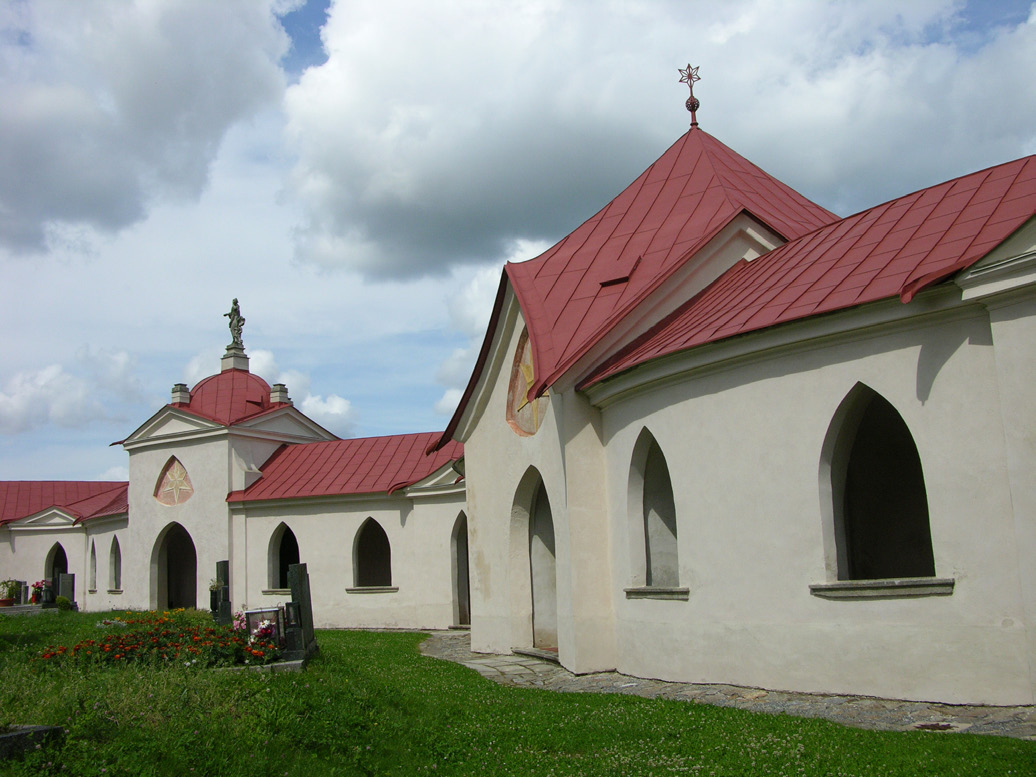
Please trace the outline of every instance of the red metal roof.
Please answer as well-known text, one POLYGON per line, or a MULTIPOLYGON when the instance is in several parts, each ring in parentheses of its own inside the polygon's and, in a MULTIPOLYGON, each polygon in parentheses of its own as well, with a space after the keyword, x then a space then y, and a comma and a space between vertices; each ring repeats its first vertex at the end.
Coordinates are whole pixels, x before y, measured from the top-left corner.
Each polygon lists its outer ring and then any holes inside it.
POLYGON ((171 406, 228 426, 257 415, 287 405, 286 403, 270 403, 270 386, 264 379, 245 370, 229 369, 200 381, 191 391, 190 404, 175 403, 171 406))
POLYGON ((128 509, 128 483, 104 481, 0 481, 0 526, 54 507, 62 509, 76 517, 76 523, 97 517, 125 513, 128 509))
POLYGON ((977 262, 1036 214, 1036 155, 955 179, 896 199, 824 227, 749 262, 740 262, 637 342, 613 357, 584 382, 583 387, 652 359, 707 343, 806 317, 831 312, 895 296, 908 303, 918 292, 977 262))
POLYGON ((593 347, 613 326, 656 289, 737 215, 745 210, 786 239, 794 239, 838 218, 832 213, 805 198, 700 129, 692 128, 607 206, 540 257, 505 267, 529 327, 538 381, 530 392, 539 394, 593 347))
POLYGON ((389 493, 422 480, 452 461, 463 457, 463 445, 452 441, 434 453, 426 455, 426 449, 442 436, 440 431, 379 437, 340 440, 281 446, 262 467, 263 476, 244 491, 232 492, 226 499, 231 502, 241 502, 352 494, 389 493))

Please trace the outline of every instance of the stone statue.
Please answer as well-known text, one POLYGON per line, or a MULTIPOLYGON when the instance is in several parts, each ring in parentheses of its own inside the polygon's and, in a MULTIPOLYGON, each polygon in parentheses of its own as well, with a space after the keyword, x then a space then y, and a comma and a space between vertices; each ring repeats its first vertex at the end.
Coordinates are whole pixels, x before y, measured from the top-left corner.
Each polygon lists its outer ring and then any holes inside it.
POLYGON ((239 306, 238 299, 234 298, 230 312, 224 314, 224 316, 229 318, 229 327, 231 331, 233 340, 231 346, 243 348, 242 333, 244 324, 246 319, 241 315, 239 306))

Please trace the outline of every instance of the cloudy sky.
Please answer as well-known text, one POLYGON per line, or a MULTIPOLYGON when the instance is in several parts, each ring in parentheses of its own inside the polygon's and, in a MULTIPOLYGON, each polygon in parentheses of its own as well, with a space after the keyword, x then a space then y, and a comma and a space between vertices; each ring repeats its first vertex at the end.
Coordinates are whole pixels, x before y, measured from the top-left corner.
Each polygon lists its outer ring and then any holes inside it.
POLYGON ((531 258, 580 224, 654 161, 689 125, 678 67, 700 65, 700 126, 790 185, 841 215, 961 174, 1036 152, 1036 7, 1028 0, 646 0, 618 2, 599 0, 331 0, 0 0, 0 480, 125 478, 126 454, 108 443, 125 437, 169 400, 170 387, 214 373, 230 335, 223 315, 239 297, 253 372, 284 382, 302 410, 343 437, 442 429, 470 372, 504 260, 531 258))

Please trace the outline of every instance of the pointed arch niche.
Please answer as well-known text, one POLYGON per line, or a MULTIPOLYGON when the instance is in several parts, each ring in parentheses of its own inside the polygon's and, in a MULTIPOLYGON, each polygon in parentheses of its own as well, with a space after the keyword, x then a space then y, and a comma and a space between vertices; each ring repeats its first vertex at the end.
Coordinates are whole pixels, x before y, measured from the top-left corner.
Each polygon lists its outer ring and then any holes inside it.
POLYGON ((186 469, 176 457, 172 455, 163 468, 157 480, 153 497, 160 503, 167 506, 173 506, 182 504, 189 500, 194 492, 192 483, 186 469))
POLYGON ((541 475, 535 467, 529 467, 517 487, 512 507, 510 533, 510 561, 512 641, 516 647, 531 647, 554 652, 558 650, 557 581, 555 534, 551 506, 541 475))
POLYGON ((906 423, 890 402, 865 384, 857 383, 837 408, 822 448, 819 476, 826 562, 829 577, 838 582, 810 586, 814 594, 831 598, 853 598, 883 596, 942 595, 952 593, 953 580, 936 578, 935 566, 923 469, 918 450, 906 423))
POLYGON ((451 571, 453 594, 453 626, 458 627, 470 627, 471 622, 470 603, 469 560, 467 519, 463 510, 457 517, 451 536, 451 571))
POLYGON ((677 519, 672 484, 666 459, 654 436, 645 428, 641 432, 633 449, 628 485, 628 501, 629 539, 632 586, 625 591, 628 598, 688 599, 689 589, 680 586, 680 569, 677 519))
POLYGON ((110 550, 109 561, 108 593, 122 592, 122 569, 121 548, 117 537, 113 537, 110 550))
POLYGON ((90 550, 88 587, 91 592, 96 591, 97 585, 97 561, 95 541, 91 540, 90 550))
POLYGON ((392 585, 391 548, 388 537, 381 525, 372 517, 368 517, 357 532, 353 546, 353 564, 354 586, 346 590, 350 593, 391 593, 399 590, 392 585))
POLYGON ((271 536, 268 548, 268 590, 285 590, 289 588, 288 577, 288 570, 291 565, 300 563, 300 552, 296 536, 288 526, 282 522, 277 527, 271 536))

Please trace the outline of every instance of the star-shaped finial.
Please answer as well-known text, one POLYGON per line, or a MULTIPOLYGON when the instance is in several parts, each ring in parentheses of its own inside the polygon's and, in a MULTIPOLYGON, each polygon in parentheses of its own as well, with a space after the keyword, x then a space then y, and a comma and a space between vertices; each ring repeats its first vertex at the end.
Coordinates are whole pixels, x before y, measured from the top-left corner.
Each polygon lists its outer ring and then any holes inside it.
POLYGON ((681 75, 680 82, 683 83, 687 83, 693 92, 693 83, 700 80, 698 74, 699 66, 692 67, 689 63, 685 69, 680 69, 679 71, 681 75))
POLYGON ((698 73, 699 67, 688 64, 686 69, 678 69, 681 75, 680 82, 688 84, 690 91, 690 95, 685 104, 685 106, 692 115, 691 127, 697 127, 696 111, 700 106, 700 102, 693 94, 693 84, 701 79, 698 73))

